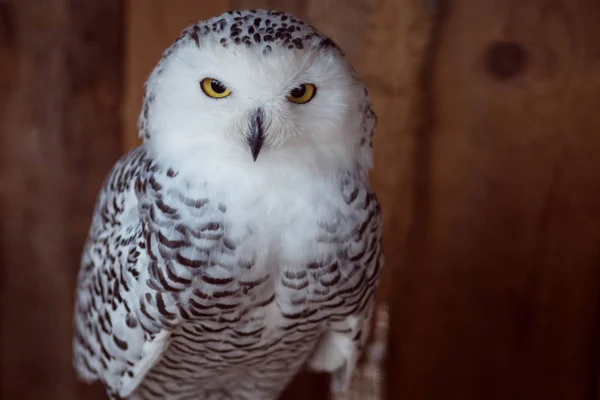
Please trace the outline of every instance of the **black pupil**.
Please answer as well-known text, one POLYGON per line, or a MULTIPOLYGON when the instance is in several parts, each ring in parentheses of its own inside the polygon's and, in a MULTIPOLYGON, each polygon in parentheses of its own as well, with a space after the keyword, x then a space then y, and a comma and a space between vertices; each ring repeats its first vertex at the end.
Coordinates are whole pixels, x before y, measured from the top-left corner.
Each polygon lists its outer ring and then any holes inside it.
POLYGON ((306 92, 306 86, 304 85, 300 85, 300 86, 296 88, 291 91, 291 96, 295 98, 300 98, 304 96, 306 92))
POLYGON ((211 88, 215 93, 220 94, 224 93, 226 91, 226 87, 220 82, 216 80, 212 80, 211 83, 211 88))

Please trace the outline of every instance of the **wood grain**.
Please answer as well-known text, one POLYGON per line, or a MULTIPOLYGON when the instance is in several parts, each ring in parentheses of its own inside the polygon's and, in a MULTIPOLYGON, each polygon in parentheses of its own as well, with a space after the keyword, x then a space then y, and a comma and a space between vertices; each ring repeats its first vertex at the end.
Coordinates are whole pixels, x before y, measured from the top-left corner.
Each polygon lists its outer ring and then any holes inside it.
POLYGON ((104 398, 103 392, 77 386, 71 366, 72 304, 75 279, 82 245, 86 235, 96 194, 107 171, 119 155, 120 122, 119 113, 122 66, 120 36, 122 12, 119 0, 109 0, 91 5, 85 0, 53 1, 31 1, 2 2, 0 8, 0 69, 3 79, 0 94, 0 262, 2 266, 1 311, 2 322, 0 326, 2 375, 0 397, 10 399, 85 399, 104 398))
POLYGON ((432 120, 427 130, 416 130, 412 140, 415 148, 425 140, 429 144, 413 155, 412 219, 402 267, 394 272, 394 282, 402 282, 392 306, 390 341, 394 378, 389 380, 389 392, 397 399, 588 399, 596 397, 600 259, 600 114, 596 111, 600 98, 600 27, 597 22, 600 4, 593 0, 518 0, 496 1, 457 0, 448 2, 429 91, 432 120))

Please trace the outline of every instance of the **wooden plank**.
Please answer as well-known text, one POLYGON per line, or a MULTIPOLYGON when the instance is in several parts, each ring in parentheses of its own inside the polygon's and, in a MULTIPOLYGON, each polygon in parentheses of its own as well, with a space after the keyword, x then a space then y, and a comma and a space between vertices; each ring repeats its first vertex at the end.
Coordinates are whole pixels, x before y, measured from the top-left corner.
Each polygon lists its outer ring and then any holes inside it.
POLYGON ((600 3, 594 0, 517 0, 495 1, 457 0, 448 3, 429 87, 431 122, 413 135, 413 219, 402 267, 394 272, 394 282, 402 282, 392 305, 390 341, 393 378, 389 380, 390 398, 423 399, 588 399, 596 397, 598 306, 600 275, 600 114, 596 111, 600 100, 600 26, 597 22, 600 3))
POLYGON ((7 80, 2 84, 0 94, 0 191, 0 263, 3 267, 0 328, 2 363, 1 399, 105 399, 103 390, 85 388, 77 385, 71 366, 72 308, 75 279, 81 248, 86 235, 96 194, 107 171, 120 154, 120 79, 122 66, 120 39, 122 15, 120 0, 109 0, 92 4, 84 0, 50 0, 42 2, 29 0, 0 2, 0 71, 7 80))
POLYGON ((431 41, 432 16, 423 0, 371 0, 366 15, 367 27, 360 54, 353 58, 353 62, 365 81, 371 95, 378 118, 374 142, 374 169, 371 175, 371 181, 382 205, 384 232, 383 242, 385 261, 379 297, 384 302, 395 291, 400 288, 401 283, 395 281, 391 274, 400 268, 405 249, 401 245, 404 241, 411 218, 412 189, 411 162, 415 144, 411 133, 421 124, 422 114, 420 102, 422 90, 419 79, 431 41))

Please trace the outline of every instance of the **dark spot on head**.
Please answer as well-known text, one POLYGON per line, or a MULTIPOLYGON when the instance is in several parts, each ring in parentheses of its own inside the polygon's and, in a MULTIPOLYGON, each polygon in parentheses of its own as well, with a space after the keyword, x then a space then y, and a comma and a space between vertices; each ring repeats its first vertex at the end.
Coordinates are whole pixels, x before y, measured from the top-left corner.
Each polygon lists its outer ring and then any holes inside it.
POLYGON ((324 38, 320 43, 320 47, 325 48, 332 47, 336 47, 335 43, 330 39, 328 38, 324 38))
POLYGON ((304 47, 301 39, 297 38, 292 41, 292 42, 294 46, 298 49, 303 49, 304 47))
POLYGON ((217 32, 224 30, 227 24, 226 20, 225 19, 221 19, 215 24, 217 27, 217 32))
POLYGON ((267 45, 263 50, 263 54, 265 55, 269 54, 272 50, 271 46, 269 45, 267 45))
POLYGON ((241 33, 241 29, 237 26, 236 25, 232 25, 230 29, 230 36, 232 37, 237 36, 241 33))
POLYGON ((261 41, 261 36, 257 33, 255 33, 253 37, 255 42, 258 43, 262 42, 261 41))
POLYGON ((255 18, 253 22, 253 23, 255 27, 259 27, 262 20, 261 18, 255 18))
POLYGON ((195 25, 192 29, 191 37, 195 42, 198 48, 200 46, 199 41, 199 33, 200 29, 198 25, 195 25))

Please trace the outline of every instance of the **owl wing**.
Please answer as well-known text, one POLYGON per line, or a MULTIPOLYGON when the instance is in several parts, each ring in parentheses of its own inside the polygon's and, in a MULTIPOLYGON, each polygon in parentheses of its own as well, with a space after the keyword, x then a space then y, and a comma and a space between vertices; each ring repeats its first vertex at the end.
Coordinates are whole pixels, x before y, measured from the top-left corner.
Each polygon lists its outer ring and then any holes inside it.
POLYGON ((335 392, 343 392, 348 388, 356 366, 357 361, 365 346, 375 303, 375 293, 377 288, 383 262, 381 251, 381 214, 378 200, 366 181, 358 177, 345 177, 342 182, 342 193, 346 205, 344 222, 339 224, 335 229, 328 227, 324 229, 323 235, 329 236, 330 241, 338 243, 336 260, 343 270, 347 271, 345 279, 340 280, 338 291, 344 305, 335 313, 347 315, 344 319, 333 321, 328 331, 322 338, 308 363, 308 367, 313 370, 333 373, 332 388, 335 392))
POLYGON ((137 148, 117 162, 100 191, 96 205, 88 238, 84 247, 78 279, 75 303, 73 350, 73 365, 80 378, 88 382, 99 380, 104 383, 110 396, 115 398, 126 397, 138 386, 144 376, 159 359, 169 343, 170 331, 178 324, 181 317, 172 311, 176 310, 175 299, 163 295, 150 287, 153 261, 148 250, 150 246, 144 231, 134 186, 139 184, 140 171, 148 165, 145 153, 142 148, 137 148))

